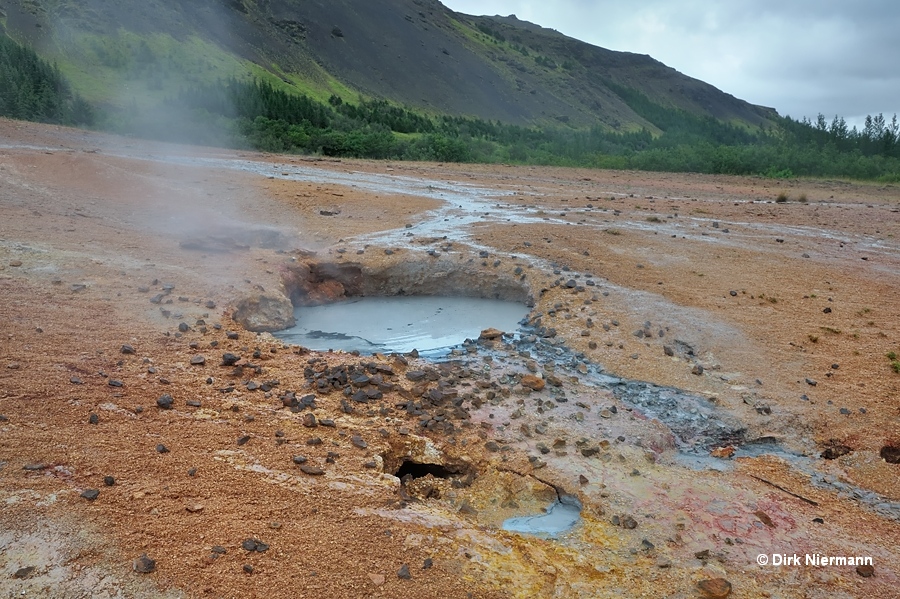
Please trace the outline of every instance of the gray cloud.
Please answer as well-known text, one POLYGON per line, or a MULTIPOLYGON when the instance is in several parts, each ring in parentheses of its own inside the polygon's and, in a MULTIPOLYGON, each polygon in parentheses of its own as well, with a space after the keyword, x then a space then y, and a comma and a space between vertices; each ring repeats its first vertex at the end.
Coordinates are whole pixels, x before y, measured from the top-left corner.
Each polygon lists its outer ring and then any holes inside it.
POLYGON ((883 113, 889 117, 900 110, 900 34, 900 4, 892 0, 635 0, 627 3, 609 0, 556 0, 552 2, 524 0, 444 0, 447 7, 468 14, 513 15, 608 49, 648 54, 685 74, 705 81, 726 92, 753 103, 774 107, 783 115, 815 117, 820 111, 830 119, 837 114, 856 124, 867 114, 883 113))

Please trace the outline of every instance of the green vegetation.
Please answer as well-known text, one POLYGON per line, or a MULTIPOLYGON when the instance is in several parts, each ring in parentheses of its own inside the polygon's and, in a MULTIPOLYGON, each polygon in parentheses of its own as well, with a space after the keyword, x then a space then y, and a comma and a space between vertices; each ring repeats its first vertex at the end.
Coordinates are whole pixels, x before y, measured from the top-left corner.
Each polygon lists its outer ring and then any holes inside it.
MULTIPOLYGON (((123 30, 112 36, 80 36, 70 61, 61 56, 59 69, 5 37, 0 39, 0 114, 15 118, 78 124, 92 124, 95 111, 101 127, 154 138, 289 152, 368 158, 530 164, 761 176, 778 179, 807 175, 900 182, 900 127, 895 116, 889 123, 882 115, 868 118, 862 132, 850 127, 838 116, 829 124, 821 114, 815 122, 784 117, 763 128, 727 123, 655 102, 643 93, 610 80, 603 83, 652 127, 617 131, 605 127, 577 128, 567 126, 523 127, 475 118, 428 114, 379 100, 363 98, 350 102, 351 92, 318 70, 315 87, 292 74, 270 72, 240 60, 198 38, 175 39, 165 34, 140 36, 123 30), (88 97, 95 109, 73 92, 63 73, 81 90, 121 89, 114 99, 95 91, 88 97), (74 64, 97 65, 89 72, 75 68, 74 64)), ((497 29, 484 26, 470 31, 549 68, 558 68, 558 62, 540 55, 540 49, 505 40, 497 29)), ((787 194, 781 194, 775 201, 787 202, 787 194)))
POLYGON ((63 124, 90 125, 93 121, 93 110, 85 100, 73 92, 57 67, 39 58, 32 50, 23 47, 7 37, 0 35, 0 116, 18 119, 63 124))

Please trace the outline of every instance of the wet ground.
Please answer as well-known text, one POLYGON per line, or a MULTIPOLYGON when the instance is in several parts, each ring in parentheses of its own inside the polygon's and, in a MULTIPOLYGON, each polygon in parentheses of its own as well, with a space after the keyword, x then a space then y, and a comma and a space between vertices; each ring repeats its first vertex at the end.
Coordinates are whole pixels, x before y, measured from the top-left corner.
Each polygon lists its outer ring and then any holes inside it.
POLYGON ((899 351, 900 189, 879 185, 517 167, 355 162, 242 154, 155 144, 3 120, 0 124, 0 323, 0 481, 0 587, 4 595, 61 597, 100 596, 470 596, 713 596, 726 578, 734 597, 898 597, 900 377, 891 366, 899 351), (407 284, 435 269, 470 289, 514 282, 533 300, 526 324, 493 339, 467 342, 438 358, 313 352, 244 330, 229 318, 233 304, 248 294, 283 293, 284 272, 315 260, 343 265, 407 284), (551 538, 502 530, 512 518, 532 518, 569 497, 581 504, 579 523, 551 538), (774 555, 871 556, 875 568, 759 565, 774 555))

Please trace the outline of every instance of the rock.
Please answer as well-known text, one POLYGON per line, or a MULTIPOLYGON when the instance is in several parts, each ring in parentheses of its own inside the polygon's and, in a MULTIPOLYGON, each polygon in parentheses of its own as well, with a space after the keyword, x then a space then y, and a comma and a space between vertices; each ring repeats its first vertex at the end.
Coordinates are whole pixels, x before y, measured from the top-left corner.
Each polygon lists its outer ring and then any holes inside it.
POLYGON ((403 564, 397 573, 398 578, 407 580, 412 578, 409 570, 409 566, 407 564, 403 564))
POLYGON ((867 578, 874 576, 875 571, 874 570, 874 566, 870 565, 860 565, 856 567, 857 574, 862 577, 867 578))
POLYGON ((317 427, 318 425, 315 415, 310 412, 304 414, 302 420, 302 424, 304 427, 311 428, 317 427))
POLYGON ((589 479, 583 475, 579 475, 579 484, 582 485, 586 485, 589 483, 589 479))
POLYGON ((495 328, 489 328, 481 331, 478 339, 487 340, 494 340, 500 338, 504 335, 504 332, 499 330, 495 328))
POLYGON ((730 458, 735 452, 735 448, 732 446, 728 446, 724 447, 720 447, 713 449, 710 453, 711 457, 720 458, 730 458))
POLYGON ((171 409, 174 401, 171 395, 165 394, 158 398, 156 402, 157 406, 161 409, 167 410, 171 409))
POLYGON ((156 451, 161 454, 167 453, 170 451, 166 446, 162 444, 158 444, 156 447, 156 451))
POLYGON ((108 384, 109 386, 118 388, 123 386, 124 384, 121 380, 111 379, 109 379, 108 384))
POLYGON ((434 566, 433 565, 433 559, 431 558, 426 558, 423 563, 423 570, 431 569, 430 568, 434 566))
POLYGON ((89 424, 94 425, 100 424, 99 423, 99 417, 96 413, 91 413, 89 417, 89 424))
POLYGON ((733 290, 732 290, 730 291, 729 292, 730 296, 735 297, 738 295, 737 291, 733 290))
POLYGON ((813 379, 809 378, 806 378, 805 381, 808 385, 813 386, 817 386, 817 381, 813 379))
POLYGON ((691 373, 698 376, 703 374, 704 370, 703 366, 699 364, 695 364, 691 371, 691 373))
POLYGON ((16 259, 9 261, 9 266, 14 267, 21 267, 23 263, 21 260, 16 259))
POLYGON ((385 581, 385 577, 383 575, 374 573, 369 573, 368 575, 370 579, 374 585, 379 587, 383 585, 385 581))
POLYGON ((194 355, 190 360, 190 364, 193 365, 204 365, 205 363, 205 357, 202 355, 194 355))
POLYGON ((133 569, 135 573, 143 573, 145 574, 154 572, 156 569, 156 561, 148 557, 146 553, 133 561, 133 569))
POLYGON ((304 473, 308 475, 317 476, 326 474, 324 470, 318 467, 307 464, 300 465, 300 470, 304 473))
POLYGON ((69 379, 72 384, 80 385, 83 384, 83 380, 78 377, 73 376, 69 379))
POLYGON ((132 345, 128 344, 123 344, 121 347, 120 352, 123 354, 127 355, 131 355, 135 354, 135 349, 132 345))
POLYGON ((114 477, 112 476, 105 476, 104 479, 104 484, 107 486, 114 486, 116 481, 114 477))
POLYGON ((240 362, 241 357, 232 353, 224 353, 222 360, 222 366, 231 366, 235 365, 239 360, 240 362))
POLYGON ((248 434, 237 439, 236 443, 238 446, 242 446, 246 444, 251 438, 248 434))
POLYGON ((244 564, 242 567, 243 572, 247 574, 252 574, 254 571, 254 567, 250 564, 244 564))
POLYGON ((621 526, 627 529, 633 529, 637 528, 638 524, 636 520, 632 516, 628 515, 621 519, 621 526))
POLYGON ((190 513, 197 513, 203 510, 204 509, 204 505, 200 504, 190 504, 185 507, 185 509, 190 513))
POLYGON ((264 552, 269 549, 269 545, 257 539, 253 538, 248 538, 241 542, 241 547, 245 550, 249 552, 264 552))
POLYGON ((853 449, 846 445, 838 443, 833 443, 823 451, 819 456, 828 460, 833 460, 850 453, 853 449))
POLYGON ((546 382, 541 378, 531 374, 527 374, 522 377, 521 381, 521 385, 527 388, 531 389, 535 391, 540 391, 544 389, 546 382))
POLYGON ((354 446, 358 448, 363 449, 367 448, 368 444, 361 436, 357 435, 353 435, 351 438, 351 442, 354 446))
POLYGON ((301 465, 307 462, 308 458, 305 456, 299 455, 297 455, 292 457, 292 461, 297 465, 301 465))
POLYGON ((709 579, 701 580, 697 585, 703 596, 709 599, 724 599, 730 595, 732 590, 732 584, 723 578, 709 579))
POLYGON ((100 493, 98 489, 86 489, 79 495, 83 498, 89 501, 93 501, 98 498, 100 493))
POLYGON ((282 294, 255 294, 240 301, 232 314, 232 318, 246 329, 255 332, 269 332, 289 328, 296 324, 293 305, 289 299, 282 294))
POLYGON ((14 579, 25 579, 29 578, 36 568, 33 566, 28 566, 17 569, 13 576, 14 579))

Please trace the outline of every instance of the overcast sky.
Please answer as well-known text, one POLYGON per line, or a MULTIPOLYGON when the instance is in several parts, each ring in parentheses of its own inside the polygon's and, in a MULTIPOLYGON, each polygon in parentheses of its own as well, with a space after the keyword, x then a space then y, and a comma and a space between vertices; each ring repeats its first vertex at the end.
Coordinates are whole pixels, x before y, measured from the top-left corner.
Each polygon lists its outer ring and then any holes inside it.
POLYGON ((689 76, 705 81, 722 90, 752 103, 775 108, 780 114, 814 119, 820 111, 830 120, 836 115, 844 116, 851 124, 859 124, 866 115, 884 113, 887 119, 900 111, 900 2, 893 0, 628 0, 441 0, 449 8, 466 14, 511 15, 607 49, 647 54, 689 76))

